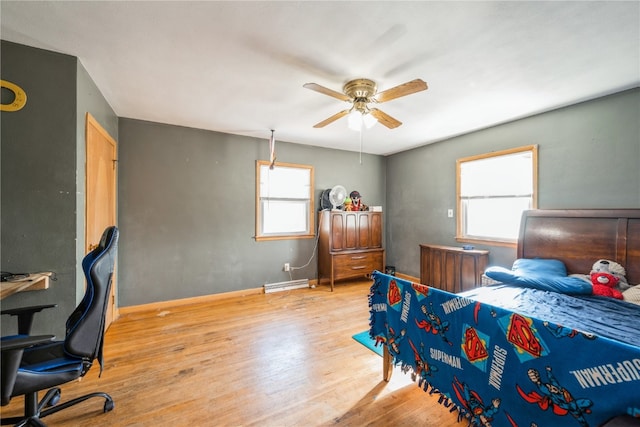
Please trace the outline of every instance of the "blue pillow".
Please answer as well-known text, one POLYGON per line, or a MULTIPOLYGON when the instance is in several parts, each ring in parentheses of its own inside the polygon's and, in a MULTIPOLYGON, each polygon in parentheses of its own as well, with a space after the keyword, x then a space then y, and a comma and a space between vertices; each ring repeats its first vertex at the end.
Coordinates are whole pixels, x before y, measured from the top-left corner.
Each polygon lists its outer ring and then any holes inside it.
POLYGON ((534 259, 519 259, 515 261, 511 270, 501 267, 496 266, 487 268, 485 275, 500 282, 521 287, 532 288, 566 294, 592 295, 592 285, 580 278, 567 276, 566 267, 562 261, 554 259, 544 259, 536 258, 534 259))

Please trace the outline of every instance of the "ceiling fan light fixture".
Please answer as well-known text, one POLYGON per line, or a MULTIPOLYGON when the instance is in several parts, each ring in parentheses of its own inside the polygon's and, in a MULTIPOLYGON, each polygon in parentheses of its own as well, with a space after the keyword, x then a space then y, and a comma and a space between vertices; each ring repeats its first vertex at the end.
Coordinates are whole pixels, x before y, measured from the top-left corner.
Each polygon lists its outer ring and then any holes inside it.
POLYGON ((367 113, 362 115, 362 120, 366 128, 369 129, 373 127, 377 122, 377 119, 367 112, 367 113))
POLYGON ((370 114, 366 111, 362 112, 356 109, 352 109, 348 116, 348 128, 355 131, 360 131, 364 125, 365 128, 369 129, 377 123, 377 119, 370 114))
POLYGON ((362 122, 362 114, 358 111, 354 109, 352 109, 348 116, 348 128, 351 130, 355 131, 359 131, 361 130, 362 122))

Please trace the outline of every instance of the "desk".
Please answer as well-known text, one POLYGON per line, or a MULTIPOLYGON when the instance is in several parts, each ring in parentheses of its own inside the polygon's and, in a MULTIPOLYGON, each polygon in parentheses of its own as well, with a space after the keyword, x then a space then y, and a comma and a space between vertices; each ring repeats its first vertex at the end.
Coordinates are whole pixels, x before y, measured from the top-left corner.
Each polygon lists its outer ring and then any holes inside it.
POLYGON ((17 292, 38 290, 49 289, 50 277, 54 274, 51 272, 43 272, 41 273, 32 273, 24 279, 12 281, 0 282, 1 288, 0 299, 3 299, 17 292))

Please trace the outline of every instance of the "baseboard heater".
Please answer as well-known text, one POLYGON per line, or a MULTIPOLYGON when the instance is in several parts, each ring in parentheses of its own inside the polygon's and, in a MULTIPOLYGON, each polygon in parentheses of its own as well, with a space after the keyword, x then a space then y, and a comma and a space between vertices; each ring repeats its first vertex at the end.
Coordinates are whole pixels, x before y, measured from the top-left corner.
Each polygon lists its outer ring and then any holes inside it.
POLYGON ((309 279, 300 279, 296 280, 274 283, 264 285, 264 293, 270 293, 282 291, 302 288, 309 287, 309 279))

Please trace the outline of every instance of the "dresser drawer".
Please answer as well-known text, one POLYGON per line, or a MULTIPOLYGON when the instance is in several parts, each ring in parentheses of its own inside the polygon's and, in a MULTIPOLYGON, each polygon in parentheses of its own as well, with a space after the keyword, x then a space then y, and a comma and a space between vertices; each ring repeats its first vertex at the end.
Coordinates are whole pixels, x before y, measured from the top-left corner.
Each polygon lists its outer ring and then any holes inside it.
POLYGON ((333 256, 333 266, 334 278, 338 279, 350 277, 363 276, 370 273, 374 270, 382 270, 383 258, 383 251, 375 251, 371 252, 361 252, 336 255, 333 256))

